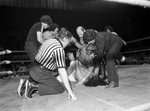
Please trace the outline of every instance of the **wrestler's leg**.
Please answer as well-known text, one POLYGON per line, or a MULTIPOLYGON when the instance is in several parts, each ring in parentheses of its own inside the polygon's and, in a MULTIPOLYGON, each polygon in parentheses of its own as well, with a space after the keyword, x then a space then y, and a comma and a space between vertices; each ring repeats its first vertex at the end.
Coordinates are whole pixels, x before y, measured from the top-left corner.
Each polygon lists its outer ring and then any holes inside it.
POLYGON ((76 59, 75 63, 74 63, 69 67, 67 71, 69 75, 69 80, 73 82, 79 82, 82 78, 83 80, 83 78, 86 73, 87 72, 83 72, 83 70, 82 66, 81 66, 79 61, 77 60, 76 59), (81 73, 81 71, 82 71, 82 72, 81 73))
POLYGON ((77 82, 74 76, 75 72, 75 69, 68 77, 71 82, 77 82))
POLYGON ((68 52, 67 55, 70 61, 70 65, 71 65, 75 62, 75 58, 73 53, 72 52, 68 52))
POLYGON ((70 66, 67 70, 69 76, 69 80, 73 82, 78 82, 84 78, 85 78, 89 70, 90 69, 84 66, 77 60, 76 59, 75 63, 70 66))
POLYGON ((73 63, 73 64, 68 67, 67 71, 69 79, 71 82, 76 82, 76 78, 75 80, 74 75, 76 68, 76 62, 73 63))
MULTIPOLYGON (((75 65, 77 64, 74 63, 68 67, 67 71, 69 80, 72 82, 76 82, 76 80, 74 79, 75 65)), ((58 80, 58 81, 62 83, 62 81, 59 75, 55 78, 58 80)))
POLYGON ((76 68, 76 60, 74 63, 70 65, 67 69, 68 77, 76 68))
POLYGON ((74 75, 74 76, 77 81, 78 82, 86 77, 86 76, 90 69, 89 68, 84 66, 78 61, 76 61, 76 69, 74 75))

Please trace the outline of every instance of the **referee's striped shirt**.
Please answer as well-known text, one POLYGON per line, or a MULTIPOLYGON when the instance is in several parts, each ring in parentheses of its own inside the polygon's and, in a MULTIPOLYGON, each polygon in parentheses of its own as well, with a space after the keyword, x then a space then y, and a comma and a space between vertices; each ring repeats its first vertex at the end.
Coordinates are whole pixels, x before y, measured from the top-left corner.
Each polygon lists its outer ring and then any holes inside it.
POLYGON ((64 50, 61 43, 58 40, 54 39, 51 39, 47 40, 43 43, 39 49, 39 51, 35 58, 36 61, 45 67, 50 70, 54 70, 58 68, 66 67, 65 60, 65 55, 64 50))

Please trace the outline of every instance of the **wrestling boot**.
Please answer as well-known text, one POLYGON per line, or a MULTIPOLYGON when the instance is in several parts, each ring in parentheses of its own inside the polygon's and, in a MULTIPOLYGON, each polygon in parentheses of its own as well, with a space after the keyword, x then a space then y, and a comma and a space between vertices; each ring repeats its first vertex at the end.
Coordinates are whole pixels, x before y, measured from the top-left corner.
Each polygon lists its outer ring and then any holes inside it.
POLYGON ((105 88, 112 88, 119 87, 119 84, 114 82, 115 81, 110 82, 105 88))
POLYGON ((27 80, 23 79, 20 79, 19 85, 18 88, 18 93, 20 97, 24 97, 23 96, 25 92, 25 87, 26 89, 25 85, 27 80))
POLYGON ((26 85, 25 83, 26 88, 25 93, 25 97, 28 99, 32 98, 33 93, 37 92, 38 90, 38 85, 34 85, 27 80, 26 85))

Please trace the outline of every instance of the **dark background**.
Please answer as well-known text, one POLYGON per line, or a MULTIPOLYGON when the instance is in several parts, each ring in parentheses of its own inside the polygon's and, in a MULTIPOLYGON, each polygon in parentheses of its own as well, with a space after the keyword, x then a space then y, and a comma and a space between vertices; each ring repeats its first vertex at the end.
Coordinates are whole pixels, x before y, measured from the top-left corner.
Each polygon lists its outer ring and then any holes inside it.
MULTIPOLYGON (((50 16, 55 23, 59 24, 60 27, 65 27, 70 31, 72 32, 74 36, 78 39, 77 35, 76 34, 76 30, 77 26, 82 26, 86 28, 90 28, 95 29, 99 31, 103 31, 105 26, 108 25, 112 26, 115 32, 117 32, 119 36, 120 36, 127 42, 134 40, 143 38, 148 37, 150 36, 150 8, 146 8, 138 6, 123 4, 118 4, 110 10, 108 12, 108 7, 103 8, 103 10, 98 12, 79 11, 67 10, 50 9, 38 8, 24 8, 18 7, 4 6, 0 6, 0 47, 5 48, 3 49, 18 50, 24 50, 24 45, 28 32, 31 27, 35 22, 39 22, 40 17, 45 14, 50 16)), ((140 42, 132 43, 128 44, 124 49, 123 51, 126 51, 140 49, 149 48, 150 40, 148 39, 140 42)), ((91 8, 93 7, 88 7, 91 8)))

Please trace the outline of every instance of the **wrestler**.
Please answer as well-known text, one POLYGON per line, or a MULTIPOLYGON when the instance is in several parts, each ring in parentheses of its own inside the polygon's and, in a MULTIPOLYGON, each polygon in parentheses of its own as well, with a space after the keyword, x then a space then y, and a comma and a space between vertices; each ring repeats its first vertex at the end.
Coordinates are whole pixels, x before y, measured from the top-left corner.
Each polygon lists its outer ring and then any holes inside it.
POLYGON ((72 82, 77 82, 76 86, 78 85, 82 85, 88 78, 89 77, 93 75, 97 75, 99 72, 99 68, 97 63, 93 61, 93 59, 96 55, 97 51, 96 53, 97 50, 95 45, 89 44, 90 45, 86 44, 88 45, 84 45, 82 49, 80 50, 78 59, 69 67, 68 67, 67 71, 69 75, 69 80, 72 82))

